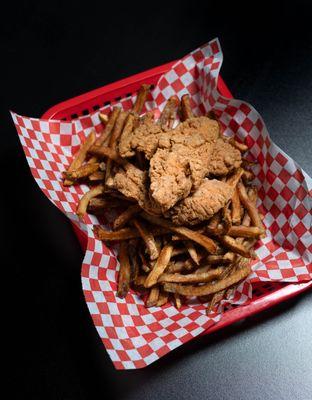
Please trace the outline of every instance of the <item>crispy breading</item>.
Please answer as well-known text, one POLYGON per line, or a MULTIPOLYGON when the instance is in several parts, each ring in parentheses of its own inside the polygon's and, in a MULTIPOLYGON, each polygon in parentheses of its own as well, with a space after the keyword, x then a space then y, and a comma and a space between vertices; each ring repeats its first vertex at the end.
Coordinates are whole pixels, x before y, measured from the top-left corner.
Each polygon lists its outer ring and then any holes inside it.
POLYGON ((151 183, 150 187, 151 195, 162 209, 164 213, 179 201, 188 196, 192 190, 196 190, 201 184, 206 175, 226 175, 233 169, 239 167, 241 160, 240 152, 230 144, 225 142, 219 135, 219 126, 217 121, 204 117, 191 118, 182 123, 175 129, 159 135, 158 138, 157 150, 150 160, 150 171, 149 171, 151 183))
POLYGON ((213 179, 214 180, 205 179, 203 182, 195 192, 180 202, 169 211, 169 215, 171 216, 173 222, 178 225, 194 225, 200 222, 207 220, 220 210, 232 198, 234 189, 231 186, 224 182, 213 179))

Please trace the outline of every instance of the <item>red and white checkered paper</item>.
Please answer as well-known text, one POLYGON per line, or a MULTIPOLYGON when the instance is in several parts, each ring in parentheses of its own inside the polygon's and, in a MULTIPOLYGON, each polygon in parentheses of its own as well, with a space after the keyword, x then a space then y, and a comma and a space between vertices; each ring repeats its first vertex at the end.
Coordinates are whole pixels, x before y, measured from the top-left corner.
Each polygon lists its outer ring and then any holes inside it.
MULTIPOLYGON (((95 238, 91 227, 100 223, 95 216, 87 215, 82 223, 75 215, 78 199, 88 190, 87 186, 62 187, 61 173, 68 165, 81 143, 93 128, 99 133, 102 129, 97 112, 68 122, 28 118, 11 113, 32 173, 39 186, 49 199, 88 235, 88 244, 81 270, 82 285, 88 307, 99 335, 116 369, 133 369, 147 366, 175 348, 192 339, 220 320, 223 308, 236 304, 246 304, 252 298, 252 283, 259 281, 300 282, 312 279, 311 252, 312 248, 311 233, 311 196, 312 180, 293 160, 273 143, 261 117, 253 107, 242 101, 222 97, 217 90, 217 80, 222 61, 222 53, 218 40, 214 40, 181 59, 164 75, 160 78, 146 105, 146 110, 154 109, 161 112, 169 96, 176 94, 180 97, 187 92, 191 95, 191 104, 195 114, 201 115, 213 109, 220 118, 225 134, 232 135, 248 145, 250 156, 259 164, 254 169, 260 200, 259 206, 265 217, 264 222, 267 228, 267 237, 260 242, 256 251, 259 259, 253 266, 253 273, 237 289, 230 299, 225 300, 214 312, 206 316, 204 304, 191 302, 178 310, 173 306, 146 308, 141 298, 132 292, 124 299, 116 298, 116 279, 119 266, 114 249, 110 249, 103 243, 95 238)), ((108 113, 113 105, 119 105, 124 109, 130 109, 135 99, 135 95, 99 110, 108 113)), ((109 213, 106 220, 112 218, 109 213)))

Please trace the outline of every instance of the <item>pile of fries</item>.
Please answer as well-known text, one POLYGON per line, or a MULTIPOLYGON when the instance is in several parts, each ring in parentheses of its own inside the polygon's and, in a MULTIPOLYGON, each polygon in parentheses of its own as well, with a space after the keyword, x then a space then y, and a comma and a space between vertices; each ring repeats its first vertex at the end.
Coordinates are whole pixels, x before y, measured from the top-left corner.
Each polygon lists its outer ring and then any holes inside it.
MULTIPOLYGON (((251 163, 243 157, 242 165, 223 180, 235 187, 234 194, 231 200, 209 220, 191 227, 177 226, 170 220, 142 210, 138 203, 126 197, 108 184, 111 179, 114 166, 124 167, 130 163, 141 169, 148 169, 148 162, 138 153, 131 159, 122 158, 118 152, 118 140, 125 130, 132 131, 141 113, 149 91, 149 85, 142 85, 132 110, 126 112, 115 106, 109 116, 98 114, 104 128, 98 138, 94 131, 90 133, 63 176, 65 186, 87 183, 91 188, 81 199, 78 205, 77 214, 81 219, 87 212, 99 215, 114 207, 123 209, 112 225, 112 230, 107 230, 100 226, 95 226, 94 231, 97 238, 106 242, 119 241, 120 245, 119 255, 120 267, 118 282, 118 297, 125 297, 131 288, 143 296, 147 307, 164 305, 171 300, 178 309, 190 297, 196 296, 200 302, 207 303, 207 313, 211 311, 215 305, 234 291, 236 286, 250 274, 250 260, 256 256, 253 249, 256 242, 265 232, 261 216, 256 208, 257 190, 251 184, 253 174, 250 169, 251 163)), ((180 119, 183 121, 193 116, 188 95, 184 95, 180 102, 176 95, 170 98, 157 123, 168 129, 172 128, 175 120, 174 108, 179 106, 180 119)), ((247 146, 229 137, 229 142, 243 154, 247 151, 247 146)), ((217 119, 211 111, 207 116, 217 119)))

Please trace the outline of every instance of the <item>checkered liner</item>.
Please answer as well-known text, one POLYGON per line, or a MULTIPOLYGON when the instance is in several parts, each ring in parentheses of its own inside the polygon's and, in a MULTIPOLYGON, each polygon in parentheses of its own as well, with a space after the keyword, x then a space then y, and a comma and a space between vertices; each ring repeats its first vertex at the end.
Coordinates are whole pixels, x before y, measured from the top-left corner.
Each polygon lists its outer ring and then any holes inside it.
MULTIPOLYGON (((99 133, 102 129, 97 112, 68 122, 33 119, 12 114, 32 174, 41 189, 51 201, 88 235, 88 244, 81 271, 82 284, 87 304, 97 330, 110 357, 117 369, 130 369, 144 367, 184 343, 192 339, 220 320, 223 308, 251 301, 253 282, 265 281, 296 282, 306 281, 312 279, 311 254, 311 194, 312 180, 295 162, 272 142, 261 117, 250 105, 241 101, 222 97, 217 90, 217 79, 222 61, 222 53, 218 40, 213 40, 180 60, 164 75, 160 78, 146 105, 146 110, 155 109, 160 112, 171 95, 176 94, 180 97, 187 92, 191 94, 191 104, 195 114, 200 115, 213 109, 220 118, 225 134, 232 135, 247 144, 250 150, 249 154, 259 164, 254 169, 260 200, 259 206, 265 217, 264 221, 268 234, 259 244, 257 250, 259 261, 254 263, 252 275, 240 285, 230 299, 225 300, 215 311, 206 317, 204 304, 191 303, 178 310, 173 306, 146 308, 141 298, 132 292, 124 299, 116 298, 116 279, 119 266, 114 249, 110 249, 94 237, 92 226, 99 223, 95 216, 87 215, 82 223, 75 215, 76 206, 80 197, 88 190, 87 186, 62 187, 61 173, 70 163, 82 140, 94 129, 99 133)), ((106 113, 115 105, 130 109, 136 96, 132 96, 103 108, 99 111, 106 113)), ((111 215, 106 215, 106 221, 112 219, 111 215)))

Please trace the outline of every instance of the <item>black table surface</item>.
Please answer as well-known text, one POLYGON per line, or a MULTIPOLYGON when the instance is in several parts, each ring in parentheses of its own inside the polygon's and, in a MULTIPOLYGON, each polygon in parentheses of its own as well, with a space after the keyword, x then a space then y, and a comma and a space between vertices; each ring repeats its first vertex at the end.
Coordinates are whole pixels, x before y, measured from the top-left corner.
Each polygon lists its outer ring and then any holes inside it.
POLYGON ((9 311, 11 373, 12 382, 10 398, 51 399, 93 399, 97 398, 124 399, 277 399, 312 399, 312 292, 308 292, 220 331, 184 345, 145 369, 133 371, 116 371, 100 341, 84 301, 80 279, 80 267, 83 254, 67 220, 43 195, 32 178, 8 111, 12 109, 21 114, 37 117, 54 104, 116 80, 178 58, 216 36, 220 39, 224 54, 224 61, 221 73, 235 97, 248 101, 261 113, 275 142, 291 156, 311 175, 312 123, 312 44, 310 14, 307 1, 266 3, 238 2, 229 6, 209 1, 187 5, 155 4, 150 7, 118 4, 113 8, 105 4, 85 4, 53 2, 49 7, 30 1, 12 4, 10 12, 2 16, 1 37, 3 78, 2 89, 3 108, 1 154, 2 179, 7 188, 2 209, 5 225, 5 254, 9 256, 4 269, 3 285, 11 293, 5 304, 9 311))

